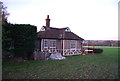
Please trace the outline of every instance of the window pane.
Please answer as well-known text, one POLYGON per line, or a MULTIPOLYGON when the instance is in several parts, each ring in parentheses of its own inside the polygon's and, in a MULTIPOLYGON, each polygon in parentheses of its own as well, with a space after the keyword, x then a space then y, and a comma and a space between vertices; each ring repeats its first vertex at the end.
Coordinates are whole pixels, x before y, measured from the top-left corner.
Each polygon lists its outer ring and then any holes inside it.
POLYGON ((44 40, 44 47, 48 47, 48 40, 44 40))
POLYGON ((76 48, 76 40, 71 40, 71 48, 76 48))
POLYGON ((50 40, 50 47, 56 47, 56 41, 54 40, 50 40))

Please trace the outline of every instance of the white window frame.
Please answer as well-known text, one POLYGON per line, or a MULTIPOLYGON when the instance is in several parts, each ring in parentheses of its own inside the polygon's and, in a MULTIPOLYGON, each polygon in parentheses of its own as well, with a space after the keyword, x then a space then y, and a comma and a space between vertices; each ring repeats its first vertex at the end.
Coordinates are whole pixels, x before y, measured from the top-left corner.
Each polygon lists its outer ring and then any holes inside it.
POLYGON ((48 40, 45 39, 44 42, 44 48, 48 48, 48 40), (46 42, 47 42, 47 43, 46 44, 46 42))
POLYGON ((70 44, 70 48, 73 49, 75 49, 77 46, 77 41, 75 40, 71 40, 70 44), (73 45, 74 45, 74 46, 73 47, 73 45))
POLYGON ((56 48, 56 40, 50 40, 49 44, 50 48, 56 48))

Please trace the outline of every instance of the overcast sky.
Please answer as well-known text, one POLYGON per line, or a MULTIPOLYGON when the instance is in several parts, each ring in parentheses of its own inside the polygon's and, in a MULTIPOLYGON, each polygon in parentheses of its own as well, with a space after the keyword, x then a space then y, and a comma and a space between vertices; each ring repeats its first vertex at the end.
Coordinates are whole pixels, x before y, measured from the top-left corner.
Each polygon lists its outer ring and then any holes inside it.
POLYGON ((17 24, 29 24, 37 26, 37 30, 39 31, 44 24, 45 26, 45 20, 48 14, 50 17, 51 21, 50 23, 51 27, 63 28, 64 27, 69 27, 71 30, 73 32, 86 40, 117 40, 118 38, 118 1, 120 0, 1 0, 4 4, 4 5, 8 7, 7 10, 10 14, 8 18, 8 20, 10 23, 17 24))

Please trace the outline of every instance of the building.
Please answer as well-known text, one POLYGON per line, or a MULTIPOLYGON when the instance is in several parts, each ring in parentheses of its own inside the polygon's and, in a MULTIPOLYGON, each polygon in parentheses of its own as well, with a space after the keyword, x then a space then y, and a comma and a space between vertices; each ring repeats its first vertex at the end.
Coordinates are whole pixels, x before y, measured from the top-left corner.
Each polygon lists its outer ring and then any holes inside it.
POLYGON ((37 49, 39 49, 41 51, 47 51, 52 53, 53 52, 57 52, 62 54, 63 56, 74 55, 82 54, 82 41, 85 40, 72 32, 71 31, 69 28, 70 27, 60 28, 50 27, 50 21, 49 16, 48 14, 46 21, 46 26, 43 26, 39 32, 37 34, 38 37, 37 42, 37 49))

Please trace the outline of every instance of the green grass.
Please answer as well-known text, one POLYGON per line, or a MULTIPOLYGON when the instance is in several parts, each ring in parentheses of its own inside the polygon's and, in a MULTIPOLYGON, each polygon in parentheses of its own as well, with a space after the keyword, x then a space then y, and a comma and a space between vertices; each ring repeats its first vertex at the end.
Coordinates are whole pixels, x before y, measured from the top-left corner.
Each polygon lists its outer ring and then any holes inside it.
POLYGON ((103 47, 101 48, 105 51, 101 54, 93 54, 85 55, 69 56, 65 57, 68 59, 64 60, 57 60, 39 61, 31 61, 23 63, 11 62, 3 62, 2 70, 2 75, 3 79, 118 79, 118 48, 109 48, 105 47, 104 49, 103 47))

